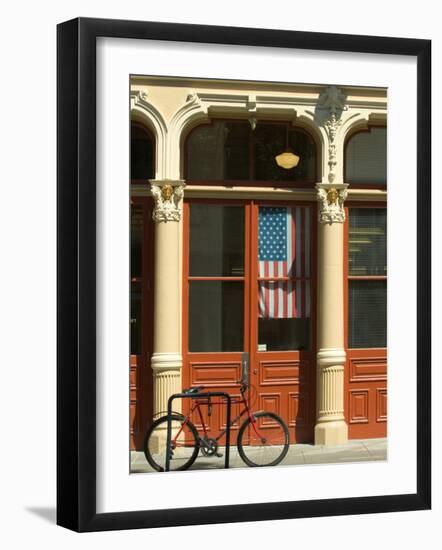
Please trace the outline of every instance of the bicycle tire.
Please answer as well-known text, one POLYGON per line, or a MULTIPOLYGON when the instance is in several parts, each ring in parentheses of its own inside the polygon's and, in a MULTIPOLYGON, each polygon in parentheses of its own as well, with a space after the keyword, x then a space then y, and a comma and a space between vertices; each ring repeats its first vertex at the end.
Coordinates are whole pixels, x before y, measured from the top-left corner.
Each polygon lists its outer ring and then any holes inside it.
MULTIPOLYGON (((273 434, 261 438, 256 433, 253 426, 250 426, 251 422, 249 418, 243 423, 239 431, 237 441, 237 446, 239 454, 246 465, 250 467, 277 466, 285 457, 289 449, 289 432, 286 423, 276 414, 269 412, 260 412, 253 415, 255 419, 267 419, 269 429, 273 430, 273 434), (248 435, 246 430, 250 427, 250 432, 248 435)), ((261 430, 258 426, 257 431, 261 430)))
MULTIPOLYGON (((179 471, 188 469, 195 461, 199 452, 199 438, 197 430, 191 422, 187 421, 183 429, 184 415, 174 414, 171 416, 172 422, 178 422, 181 430, 182 428, 186 438, 186 442, 172 450, 172 454, 169 465, 169 471, 179 471), (175 454, 178 448, 188 451, 175 454)), ((150 466, 155 470, 159 472, 163 472, 165 468, 167 423, 168 418, 166 414, 155 421, 146 432, 143 444, 143 448, 146 459, 150 466)))

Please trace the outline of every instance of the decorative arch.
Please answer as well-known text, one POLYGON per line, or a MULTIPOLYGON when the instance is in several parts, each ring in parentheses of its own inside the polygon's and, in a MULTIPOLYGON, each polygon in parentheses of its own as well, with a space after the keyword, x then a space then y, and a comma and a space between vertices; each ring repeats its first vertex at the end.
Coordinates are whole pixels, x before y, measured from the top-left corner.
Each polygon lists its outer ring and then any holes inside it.
POLYGON ((186 103, 177 110, 170 121, 167 144, 167 171, 169 178, 177 180, 182 179, 183 166, 182 157, 183 159, 182 150, 184 141, 186 136, 191 129, 200 124, 210 120, 208 113, 208 105, 204 105, 197 93, 192 93, 187 96, 186 103))
POLYGON ((167 157, 166 153, 167 135, 167 126, 162 115, 148 100, 148 96, 146 92, 137 90, 130 93, 130 97, 131 119, 145 125, 153 134, 155 141, 155 179, 161 179, 166 177, 166 161, 167 157))
POLYGON ((263 116, 268 117, 273 115, 280 119, 292 120, 293 126, 300 126, 309 133, 315 142, 317 150, 317 158, 322 159, 317 168, 319 180, 324 171, 323 151, 326 140, 326 134, 315 122, 314 112, 303 106, 299 98, 293 96, 281 97, 247 94, 238 94, 214 92, 191 92, 188 96, 185 104, 176 111, 169 125, 167 144, 167 167, 166 171, 170 179, 183 179, 183 146, 186 135, 197 125, 209 122, 214 116, 239 116, 251 119, 263 116))
POLYGON ((327 158, 326 153, 328 140, 326 131, 322 126, 318 125, 315 119, 315 113, 308 109, 303 108, 298 111, 294 125, 300 125, 305 128, 316 142, 317 150, 317 161, 318 165, 317 168, 318 182, 322 180, 327 171, 327 158))

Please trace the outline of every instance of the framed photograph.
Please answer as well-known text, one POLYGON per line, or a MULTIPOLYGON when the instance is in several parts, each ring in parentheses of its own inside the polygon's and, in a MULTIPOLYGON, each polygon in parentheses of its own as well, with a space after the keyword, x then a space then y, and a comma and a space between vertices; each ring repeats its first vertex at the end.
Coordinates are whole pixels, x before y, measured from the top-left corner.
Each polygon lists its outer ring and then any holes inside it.
POLYGON ((431 505, 430 211, 431 41, 415 39, 80 18, 58 25, 58 243, 57 524, 79 532, 428 509, 431 505))

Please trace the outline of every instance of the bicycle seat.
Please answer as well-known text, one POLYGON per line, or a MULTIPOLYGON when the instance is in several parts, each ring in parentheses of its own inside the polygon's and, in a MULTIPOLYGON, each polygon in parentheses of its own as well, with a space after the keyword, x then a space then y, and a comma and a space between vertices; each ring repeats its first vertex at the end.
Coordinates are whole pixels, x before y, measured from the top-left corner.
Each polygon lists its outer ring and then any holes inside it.
POLYGON ((205 386, 196 386, 198 387, 193 387, 185 389, 182 390, 182 393, 190 394, 194 393, 198 393, 205 388, 203 387, 205 386))

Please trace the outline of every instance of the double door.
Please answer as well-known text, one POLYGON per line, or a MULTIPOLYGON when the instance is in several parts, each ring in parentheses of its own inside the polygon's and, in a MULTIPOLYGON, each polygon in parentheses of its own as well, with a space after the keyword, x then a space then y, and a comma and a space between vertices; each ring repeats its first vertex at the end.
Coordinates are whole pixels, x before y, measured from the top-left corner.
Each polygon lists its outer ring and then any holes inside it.
MULTIPOLYGON (((184 203, 183 344, 183 385, 204 385, 207 390, 227 391, 233 396, 238 396, 244 353, 250 361, 248 370, 252 408, 274 412, 284 419, 289 427, 291 443, 312 441, 315 416, 315 365, 314 360, 315 338, 315 317, 316 237, 314 231, 315 205, 307 203, 238 201, 207 201, 193 200, 184 203)), ((205 419, 215 434, 224 427, 225 414, 222 407, 214 407, 211 417, 205 419)), ((237 424, 231 431, 234 438, 238 428, 237 424)), ((235 417, 239 411, 236 405, 232 412, 235 417)), ((273 430, 271 423, 262 429, 273 430)))

